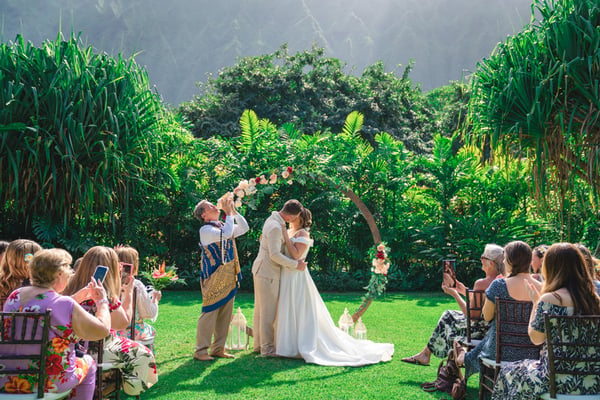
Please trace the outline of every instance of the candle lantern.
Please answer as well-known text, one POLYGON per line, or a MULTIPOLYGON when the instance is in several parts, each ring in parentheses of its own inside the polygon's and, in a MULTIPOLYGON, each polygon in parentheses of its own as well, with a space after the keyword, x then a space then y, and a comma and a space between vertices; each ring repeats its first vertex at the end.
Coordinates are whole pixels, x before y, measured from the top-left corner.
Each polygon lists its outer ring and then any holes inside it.
POLYGON ((231 350, 243 350, 247 349, 249 340, 246 330, 246 319, 241 310, 241 307, 238 307, 237 312, 233 316, 230 324, 226 347, 231 350))
POLYGON ((367 329, 361 317, 359 317, 359 318, 354 329, 355 333, 355 337, 356 339, 365 340, 367 339, 367 329))
POLYGON ((338 327, 343 331, 348 334, 352 335, 352 331, 354 324, 352 317, 349 313, 347 308, 345 308, 344 312, 340 318, 338 322, 338 327))

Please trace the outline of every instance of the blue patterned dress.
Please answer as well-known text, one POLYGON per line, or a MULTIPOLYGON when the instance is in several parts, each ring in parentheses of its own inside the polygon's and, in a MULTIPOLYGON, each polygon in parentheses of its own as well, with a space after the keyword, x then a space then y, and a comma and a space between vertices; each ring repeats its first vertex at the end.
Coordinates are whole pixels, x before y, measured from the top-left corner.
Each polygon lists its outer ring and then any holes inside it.
MULTIPOLYGON (((537 399, 540 395, 549 391, 549 378, 547 349, 544 343, 539 360, 525 360, 508 364, 501 369, 497 379, 492 398, 494 400, 508 399, 519 400, 537 399)), ((571 387, 582 394, 600 393, 600 376, 593 379, 574 376, 567 376, 559 375, 556 382, 559 387, 571 387)), ((535 331, 545 332, 544 317, 545 311, 550 315, 573 315, 573 307, 565 307, 541 301, 537 305, 536 315, 530 325, 535 331)), ((596 333, 598 332, 571 332, 573 337, 577 337, 596 333)))
MULTIPOLYGON (((480 371, 479 357, 495 359, 496 347, 496 323, 495 319, 491 321, 489 329, 486 335, 480 343, 473 349, 465 354, 465 358, 464 362, 465 368, 465 376, 468 377, 480 371)), ((496 301, 496 297, 509 300, 515 300, 510 295, 504 278, 500 278, 493 281, 486 291, 486 295, 487 301, 491 301, 494 305, 496 301)))

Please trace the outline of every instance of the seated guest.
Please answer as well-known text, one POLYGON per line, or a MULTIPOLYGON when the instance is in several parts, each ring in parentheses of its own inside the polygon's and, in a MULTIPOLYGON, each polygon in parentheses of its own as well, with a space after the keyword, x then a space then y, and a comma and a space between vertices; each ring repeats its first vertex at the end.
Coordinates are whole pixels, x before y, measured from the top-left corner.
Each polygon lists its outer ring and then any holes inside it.
POLYGON ((541 245, 534 248, 532 252, 531 272, 534 279, 541 281, 543 280, 540 269, 543 261, 544 254, 548 247, 547 245, 541 245))
MULTIPOLYGON (((133 285, 133 278, 128 279, 123 285, 123 303, 120 299, 121 291, 121 279, 117 253, 111 248, 100 246, 96 246, 89 249, 84 255, 80 264, 65 291, 66 294, 73 294, 85 286, 85 282, 91 279, 98 265, 108 266, 109 270, 104 281, 104 286, 108 295, 109 305, 111 312, 111 333, 104 341, 103 361, 113 363, 121 370, 124 382, 123 386, 125 393, 131 396, 136 396, 157 382, 157 373, 153 353, 146 347, 130 339, 116 335, 116 330, 125 329, 129 324, 132 310, 131 306, 133 285)), ((90 312, 95 314, 96 308, 92 302, 83 302, 82 306, 90 312)))
MULTIPOLYGON (((529 333, 531 341, 535 344, 544 344, 546 337, 545 330, 544 313, 551 315, 600 315, 600 297, 596 294, 592 279, 581 252, 571 243, 558 243, 550 246, 545 255, 542 270, 544 277, 544 284, 540 293, 535 286, 530 285, 530 295, 535 307, 530 320, 529 333)), ((517 400, 526 399, 537 399, 540 395, 549 391, 549 384, 547 348, 543 345, 540 360, 527 360, 509 363, 501 368, 497 379, 492 398, 517 400)), ((585 383, 581 382, 582 378, 575 375, 559 375, 557 386, 578 387, 580 394, 600 394, 600 375, 593 379, 585 378, 585 383)), ((568 336, 575 337, 591 334, 586 332, 570 332, 568 336)))
POLYGON ((18 239, 9 243, 5 252, 0 261, 0 298, 5 298, 17 288, 30 285, 29 276, 28 263, 32 258, 35 253, 42 249, 40 245, 33 241, 25 239, 18 239))
POLYGON ((482 312, 485 320, 491 322, 490 328, 484 339, 473 349, 465 354, 464 348, 456 344, 455 348, 457 365, 465 365, 465 379, 480 370, 479 357, 495 359, 496 355, 496 323, 495 319, 496 305, 496 298, 509 300, 530 301, 527 289, 527 283, 541 290, 541 283, 533 278, 529 272, 531 263, 532 249, 523 241, 514 241, 507 244, 504 248, 504 261, 507 277, 494 280, 486 292, 486 298, 482 312))
MULTIPOLYGON (((453 310, 448 310, 443 313, 426 346, 421 352, 413 356, 401 359, 405 362, 421 365, 429 365, 431 354, 441 358, 445 358, 452 346, 455 339, 461 340, 466 337, 467 322, 466 315, 466 302, 460 295, 466 295, 466 287, 457 279, 455 288, 448 287, 445 282, 441 285, 444 292, 454 297, 460 307, 461 311, 453 310)), ((474 282, 473 290, 486 290, 494 279, 498 276, 504 274, 504 264, 503 264, 504 252, 502 247, 494 244, 487 244, 481 257, 482 270, 486 273, 485 277, 474 282)), ((471 337, 478 339, 483 338, 490 325, 482 321, 483 323, 475 327, 476 331, 471 337)), ((474 313, 470 316, 477 319, 480 315, 474 313)))
MULTIPOLYGON (((46 392, 62 392, 72 389, 71 399, 93 399, 95 384, 96 366, 91 356, 76 357, 75 344, 80 338, 88 340, 98 340, 109 334, 110 318, 106 293, 101 284, 91 281, 74 296, 83 299, 89 298, 97 307, 96 317, 89 314, 71 297, 60 295, 72 275, 70 264, 73 258, 63 249, 50 249, 37 251, 30 263, 31 285, 17 289, 9 296, 3 310, 25 312, 29 311, 42 312, 51 309, 51 326, 46 361, 48 377, 46 392)), ((33 393, 35 389, 29 381, 30 376, 14 374, 16 375, 0 377, 0 392, 11 392, 10 387, 16 385, 21 391, 33 393), (9 381, 15 385, 8 385, 9 381)), ((2 348, 2 354, 19 353, 16 349, 2 348)), ((10 365, 11 368, 27 367, 25 365, 10 365)), ((8 366, 0 366, 0 370, 8 366)))
POLYGON ((587 268, 591 276, 597 293, 600 295, 600 282, 596 276, 595 263, 592 255, 589 249, 584 245, 580 243, 574 244, 582 254, 587 268))
MULTIPOLYGON (((155 328, 144 320, 147 319, 154 321, 158 315, 158 303, 161 297, 161 292, 153 290, 150 295, 143 284, 139 279, 134 279, 133 284, 133 289, 136 294, 136 304, 134 306, 137 311, 135 325, 135 340, 141 341, 154 339, 156 333, 155 328)), ((118 256, 120 263, 126 263, 132 265, 132 276, 135 277, 139 269, 139 253, 135 248, 128 246, 116 246, 115 250, 118 256)), ((117 331, 117 335, 122 336, 129 337, 129 329, 117 331)))

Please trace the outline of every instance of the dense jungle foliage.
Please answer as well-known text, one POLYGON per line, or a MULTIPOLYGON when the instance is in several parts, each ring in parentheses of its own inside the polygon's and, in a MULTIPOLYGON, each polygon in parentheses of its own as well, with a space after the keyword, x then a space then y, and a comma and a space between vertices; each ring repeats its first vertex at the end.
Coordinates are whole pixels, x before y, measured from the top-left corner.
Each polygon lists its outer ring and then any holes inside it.
MULTIPOLYGON (((382 238, 390 248, 389 289, 434 289, 440 286, 440 261, 445 258, 457 258, 458 277, 468 285, 481 274, 479 257, 486 243, 503 244, 519 238, 532 246, 562 240, 583 242, 598 254, 598 203, 588 179, 580 177, 561 187, 536 185, 540 167, 551 168, 545 163, 537 163, 536 154, 516 145, 500 147, 496 138, 484 134, 505 131, 479 115, 484 75, 477 76, 472 86, 457 82, 424 94, 410 81, 408 67, 399 77, 377 64, 366 69, 360 79, 340 73, 341 61, 324 57, 321 48, 289 56, 284 46, 273 55, 245 58, 210 82, 209 92, 176 110, 169 110, 150 88, 146 72, 133 61, 96 53, 75 38, 46 41, 39 49, 20 37, 0 46, 0 95, 5 106, 0 112, 0 238, 30 237, 45 246, 63 246, 78 257, 91 245, 127 243, 139 249, 146 268, 156 267, 162 259, 177 267, 192 289, 197 289, 199 223, 192 218, 192 208, 203 197, 213 201, 236 187, 240 180, 279 174, 277 183, 258 184, 256 194, 246 197, 241 209, 252 230, 237 241, 245 277, 241 287, 251 289, 250 265, 256 255, 262 223, 272 210, 278 210, 286 199, 297 198, 313 211, 315 246, 308 257, 315 281, 321 290, 360 290, 369 279, 371 260, 366 256, 374 241, 363 214, 344 193, 354 192, 373 214, 382 238), (284 181, 280 174, 290 166, 294 172, 284 181), (544 208, 536 191, 542 187, 544 208)), ((576 133, 554 129, 546 139, 576 133)), ((550 3, 537 4, 546 14, 554 12, 550 3)), ((588 91, 591 103, 598 104, 598 98, 588 91)), ((569 0, 573 7, 585 0, 569 0)))

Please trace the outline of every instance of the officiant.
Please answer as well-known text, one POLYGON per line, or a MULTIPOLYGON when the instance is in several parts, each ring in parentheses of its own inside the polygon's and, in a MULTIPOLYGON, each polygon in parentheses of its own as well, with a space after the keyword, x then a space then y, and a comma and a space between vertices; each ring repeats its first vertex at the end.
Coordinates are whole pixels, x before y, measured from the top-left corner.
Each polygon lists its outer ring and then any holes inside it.
POLYGON ((240 267, 234 239, 242 235, 248 231, 249 227, 244 217, 237 212, 233 200, 233 196, 226 195, 218 202, 226 216, 224 223, 219 220, 221 209, 206 200, 202 200, 195 206, 193 214, 203 224, 199 231, 201 256, 200 281, 203 299, 201 315, 198 319, 195 350, 193 355, 194 359, 202 361, 211 361, 214 357, 225 358, 233 358, 233 355, 225 352, 225 344, 232 315, 235 295, 241 279, 240 267))

